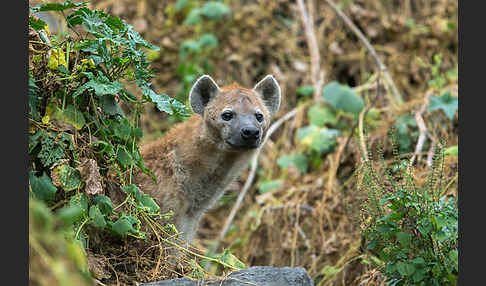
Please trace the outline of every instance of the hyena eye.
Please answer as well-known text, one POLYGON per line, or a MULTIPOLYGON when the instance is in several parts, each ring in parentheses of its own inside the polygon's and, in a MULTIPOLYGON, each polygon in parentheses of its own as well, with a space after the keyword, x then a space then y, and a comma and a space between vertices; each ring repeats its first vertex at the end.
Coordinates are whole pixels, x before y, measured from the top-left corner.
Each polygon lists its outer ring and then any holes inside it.
POLYGON ((255 116, 258 122, 262 122, 263 118, 263 114, 262 114, 258 112, 258 113, 255 114, 255 116))
POLYGON ((223 112, 221 116, 223 120, 228 121, 232 119, 233 117, 233 113, 230 111, 226 111, 224 112, 223 112))

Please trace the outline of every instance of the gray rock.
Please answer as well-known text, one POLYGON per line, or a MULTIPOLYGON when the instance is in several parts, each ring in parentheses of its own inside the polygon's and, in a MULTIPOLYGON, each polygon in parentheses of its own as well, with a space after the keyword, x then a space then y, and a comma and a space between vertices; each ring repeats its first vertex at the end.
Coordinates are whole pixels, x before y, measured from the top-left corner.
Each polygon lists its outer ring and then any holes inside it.
POLYGON ((227 276, 218 278, 195 280, 191 280, 187 278, 183 278, 140 284, 138 286, 210 286, 248 286, 252 285, 265 286, 313 286, 314 282, 307 273, 305 269, 301 267, 282 267, 260 266, 255 266, 247 269, 231 273, 227 276))

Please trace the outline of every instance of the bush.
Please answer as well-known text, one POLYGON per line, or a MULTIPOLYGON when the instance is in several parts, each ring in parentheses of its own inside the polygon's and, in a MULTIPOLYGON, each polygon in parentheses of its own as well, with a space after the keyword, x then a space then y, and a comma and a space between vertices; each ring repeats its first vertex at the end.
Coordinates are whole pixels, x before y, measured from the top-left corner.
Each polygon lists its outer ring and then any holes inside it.
MULTIPOLYGON (((367 199, 363 206, 362 231, 365 241, 366 248, 374 257, 375 264, 379 267, 386 277, 389 285, 455 285, 458 272, 458 213, 457 204, 454 198, 443 197, 442 171, 443 167, 443 148, 437 148, 429 175, 423 186, 417 186, 413 177, 411 167, 406 160, 401 160, 398 153, 396 140, 392 140, 393 150, 395 157, 394 162, 388 166, 383 158, 383 152, 378 150, 381 164, 381 168, 376 168, 370 158, 361 165, 361 180, 360 189, 366 193, 367 199)), ((391 139, 397 139, 393 134, 391 139)))

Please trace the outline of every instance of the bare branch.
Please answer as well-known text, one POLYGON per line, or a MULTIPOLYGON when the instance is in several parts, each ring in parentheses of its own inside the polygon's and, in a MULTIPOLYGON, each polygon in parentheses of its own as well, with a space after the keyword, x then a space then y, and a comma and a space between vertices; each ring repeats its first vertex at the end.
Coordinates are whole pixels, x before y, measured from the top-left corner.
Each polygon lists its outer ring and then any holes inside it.
POLYGON ((317 40, 315 35, 314 26, 313 13, 314 11, 313 0, 308 0, 308 6, 309 10, 307 13, 303 0, 297 0, 297 2, 302 21, 304 25, 307 42, 311 59, 311 76, 312 82, 314 89, 314 99, 316 102, 320 100, 320 96, 322 88, 324 81, 324 73, 320 67, 320 55, 317 40))

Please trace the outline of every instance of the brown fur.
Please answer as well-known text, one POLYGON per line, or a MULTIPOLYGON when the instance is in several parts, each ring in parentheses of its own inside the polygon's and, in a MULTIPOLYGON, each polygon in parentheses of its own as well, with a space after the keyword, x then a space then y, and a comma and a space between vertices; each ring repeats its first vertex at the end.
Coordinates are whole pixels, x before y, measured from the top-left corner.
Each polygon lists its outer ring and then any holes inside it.
POLYGON ((258 149, 232 149, 225 145, 218 130, 219 125, 215 124, 223 109, 229 106, 239 112, 252 112, 256 108, 264 114, 265 118, 262 137, 263 139, 270 121, 270 114, 260 96, 253 90, 241 87, 236 83, 221 88, 216 96, 209 102, 204 110, 204 115, 195 114, 185 121, 176 125, 162 138, 141 147, 141 152, 147 167, 155 174, 159 184, 154 184, 153 179, 142 173, 136 174, 135 181, 143 191, 151 195, 161 207, 161 212, 174 211, 174 215, 171 221, 182 234, 183 239, 190 242, 195 234, 200 220, 205 211, 211 207, 223 193, 225 189, 248 165, 249 161, 258 149))

